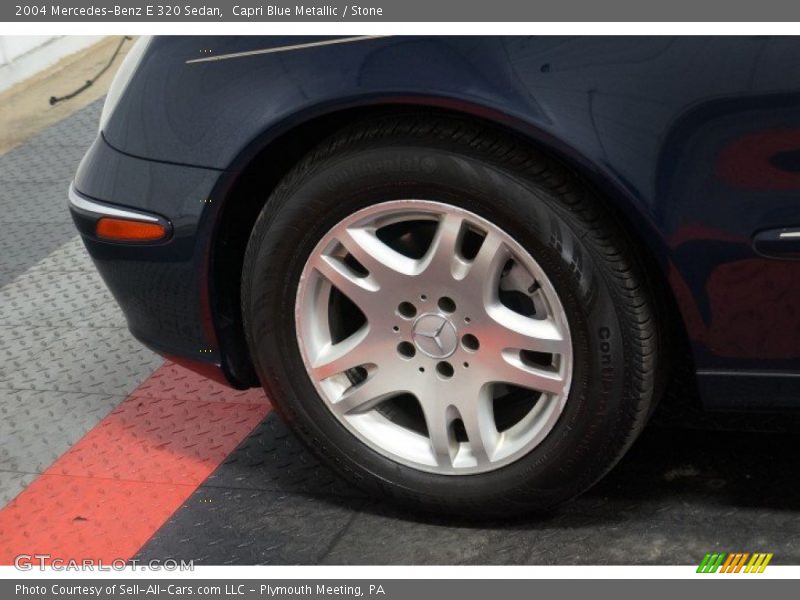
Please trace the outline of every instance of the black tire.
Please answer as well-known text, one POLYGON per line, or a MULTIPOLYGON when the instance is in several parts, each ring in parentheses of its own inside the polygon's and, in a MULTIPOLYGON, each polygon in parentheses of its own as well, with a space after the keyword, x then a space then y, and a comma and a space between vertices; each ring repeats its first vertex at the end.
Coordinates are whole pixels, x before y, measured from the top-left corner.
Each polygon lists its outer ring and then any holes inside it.
POLYGON ((243 268, 242 307, 248 343, 260 380, 282 416, 311 450, 345 477, 372 494, 412 508, 470 516, 503 516, 550 508, 586 490, 617 462, 643 427, 655 401, 660 342, 645 278, 623 229, 577 176, 514 136, 463 119, 422 114, 387 117, 348 129, 319 146, 288 174, 267 201, 251 234, 243 268), (520 242, 541 265, 558 292, 569 319, 574 352, 573 383, 564 411, 548 437, 525 457, 490 473, 460 476, 430 474, 394 462, 361 443, 334 418, 317 393, 304 368, 295 335, 294 304, 300 274, 312 249, 327 231, 351 213, 375 202, 403 198, 423 198, 459 205, 494 222, 520 242))

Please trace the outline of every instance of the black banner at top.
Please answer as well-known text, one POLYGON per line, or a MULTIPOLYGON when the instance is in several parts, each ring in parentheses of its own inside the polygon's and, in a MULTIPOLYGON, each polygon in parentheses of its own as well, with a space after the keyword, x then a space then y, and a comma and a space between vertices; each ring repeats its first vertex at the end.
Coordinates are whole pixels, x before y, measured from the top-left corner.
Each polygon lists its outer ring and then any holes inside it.
POLYGON ((262 22, 623 22, 783 22, 800 20, 800 3, 793 0, 682 0, 657 1, 627 0, 560 0, 556 2, 513 0, 364 0, 350 2, 331 0, 287 1, 273 0, 269 3, 256 0, 179 0, 157 2, 153 0, 123 0, 113 1, 87 0, 15 0, 0 3, 0 17, 3 22, 262 22))

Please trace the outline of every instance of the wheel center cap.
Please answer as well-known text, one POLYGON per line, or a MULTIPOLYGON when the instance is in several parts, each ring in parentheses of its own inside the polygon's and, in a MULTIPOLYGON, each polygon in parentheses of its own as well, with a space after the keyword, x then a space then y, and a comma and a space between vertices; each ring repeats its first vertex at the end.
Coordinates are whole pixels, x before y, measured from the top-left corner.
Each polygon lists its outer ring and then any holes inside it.
POLYGON ((447 318, 437 313, 426 313, 418 317, 413 326, 413 340, 418 350, 429 357, 437 359, 447 358, 454 353, 457 347, 458 337, 455 325, 447 318))

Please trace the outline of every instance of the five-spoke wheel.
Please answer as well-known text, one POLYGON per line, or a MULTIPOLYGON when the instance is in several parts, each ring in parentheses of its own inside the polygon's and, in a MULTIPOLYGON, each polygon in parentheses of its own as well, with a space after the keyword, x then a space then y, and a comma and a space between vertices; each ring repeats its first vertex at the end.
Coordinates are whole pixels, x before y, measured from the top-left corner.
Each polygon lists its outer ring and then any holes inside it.
POLYGON ((456 206, 425 200, 398 200, 373 204, 338 223, 320 240, 304 267, 296 303, 297 337, 308 373, 333 414, 365 443, 395 460, 436 473, 459 474, 495 469, 529 452, 547 435, 561 413, 569 393, 572 356, 568 322, 554 287, 535 260, 509 235, 485 219, 456 206))
POLYGON ((460 118, 403 112, 344 129, 310 153, 282 181, 267 200, 252 231, 244 261, 241 292, 244 329, 255 370, 279 413, 313 452, 346 479, 372 494, 410 507, 454 514, 500 516, 549 508, 585 490, 612 467, 640 431, 654 403, 661 343, 648 288, 628 237, 585 182, 513 135, 460 118))

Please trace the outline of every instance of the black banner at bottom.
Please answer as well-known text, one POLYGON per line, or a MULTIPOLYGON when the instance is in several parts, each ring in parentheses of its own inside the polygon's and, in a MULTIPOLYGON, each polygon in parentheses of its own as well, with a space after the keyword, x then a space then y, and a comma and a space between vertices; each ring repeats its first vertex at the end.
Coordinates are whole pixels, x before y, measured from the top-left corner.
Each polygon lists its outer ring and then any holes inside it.
POLYGON ((714 585, 713 594, 725 594, 726 600, 753 595, 759 585, 758 593, 791 593, 795 585, 792 580, 699 575, 694 579, 656 580, 522 579, 478 580, 426 579, 364 579, 210 580, 176 579, 134 580, 109 579, 81 580, 76 578, 60 580, 50 579, 0 580, 0 597, 7 599, 64 600, 147 598, 191 598, 195 600, 238 599, 244 600, 289 599, 323 600, 369 598, 380 600, 420 600, 424 598, 457 598, 461 600, 509 600, 518 598, 600 596, 613 593, 617 597, 645 597, 649 600, 668 600, 694 593, 711 593, 710 585, 714 585))

